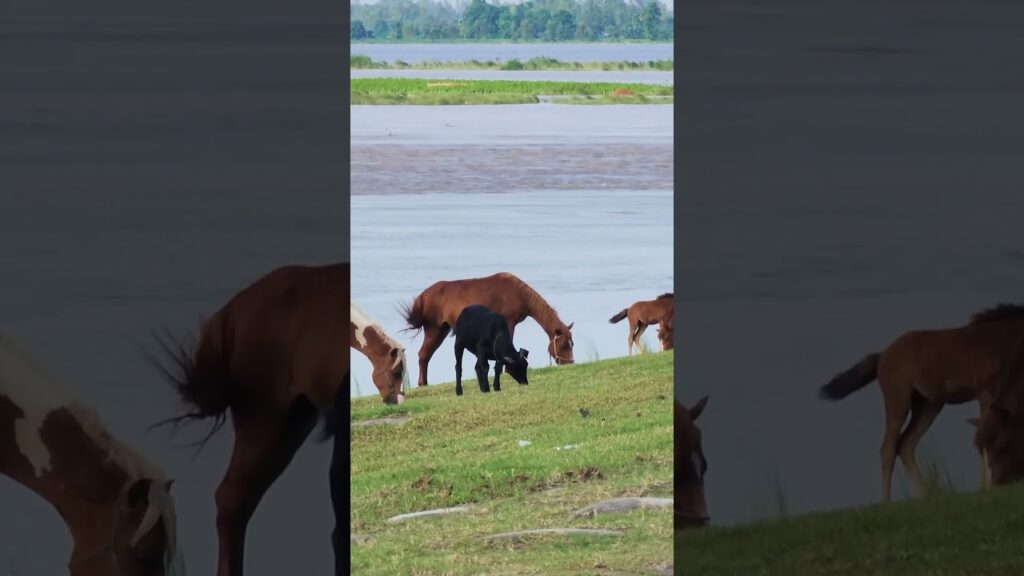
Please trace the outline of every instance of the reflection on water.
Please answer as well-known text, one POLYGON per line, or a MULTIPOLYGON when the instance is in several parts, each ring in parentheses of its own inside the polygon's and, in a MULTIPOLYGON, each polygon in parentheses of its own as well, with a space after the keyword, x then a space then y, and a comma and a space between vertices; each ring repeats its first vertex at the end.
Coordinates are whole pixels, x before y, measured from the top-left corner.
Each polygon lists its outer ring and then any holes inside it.
MULTIPOLYGON (((352 197, 352 298, 388 332, 406 346, 411 382, 417 382, 417 355, 422 336, 401 332, 406 326, 397 308, 436 281, 478 277, 501 271, 513 272, 539 292, 557 310, 564 323, 576 322, 573 329, 577 362, 626 355, 626 322, 610 325, 607 318, 639 299, 651 299, 673 289, 672 190, 584 190, 574 191, 497 194, 363 195, 352 197)), ((547 337, 533 319, 528 319, 515 331, 516 346, 528 349, 532 366, 546 366, 547 337)), ((430 363, 429 382, 433 384, 454 380, 454 360, 451 337, 439 349, 430 363)), ((370 380, 370 362, 353 352, 353 395, 377 393, 370 380)), ((657 349, 656 331, 651 327, 644 338, 657 349)), ((464 377, 475 379, 471 367, 464 377)))

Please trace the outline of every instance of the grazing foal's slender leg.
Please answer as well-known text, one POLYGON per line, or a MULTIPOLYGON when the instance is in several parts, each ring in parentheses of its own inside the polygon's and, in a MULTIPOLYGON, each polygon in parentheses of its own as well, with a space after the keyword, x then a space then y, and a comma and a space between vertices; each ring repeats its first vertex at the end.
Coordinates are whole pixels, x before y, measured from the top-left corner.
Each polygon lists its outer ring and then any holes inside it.
POLYGON ((465 348, 459 336, 456 336, 454 345, 455 355, 456 388, 455 389, 457 396, 461 396, 463 394, 463 390, 461 382, 462 366, 462 361, 465 348))
POLYGON ((427 367, 429 362, 433 355, 441 345, 451 329, 447 324, 437 327, 424 327, 424 339, 419 352, 419 364, 418 387, 422 387, 427 386, 427 367))
POLYGON ((219 553, 218 576, 242 576, 246 530, 253 513, 267 490, 290 463, 295 453, 315 426, 317 419, 316 408, 305 399, 298 399, 286 410, 260 413, 233 411, 235 442, 231 460, 227 471, 215 494, 217 506, 217 525, 219 541, 219 553))
POLYGON ((915 450, 921 439, 945 405, 931 402, 915 391, 912 396, 911 407, 911 417, 909 423, 901 435, 899 442, 899 454, 900 458, 910 474, 915 486, 916 496, 920 497, 925 495, 927 488, 924 478, 916 461, 915 450))
POLYGON ((632 356, 635 339, 635 333, 637 329, 637 321, 635 317, 631 316, 628 318, 629 324, 628 347, 628 355, 632 356))
POLYGON ((638 354, 643 353, 643 348, 640 347, 640 340, 648 325, 643 322, 638 320, 637 323, 637 331, 634 337, 634 340, 637 346, 638 354))
POLYGON ((911 407, 911 394, 903 394, 901 390, 891 391, 882 384, 883 399, 885 404, 885 433, 880 450, 882 491, 882 502, 890 502, 891 494, 892 474, 899 446, 899 442, 903 426, 911 407))

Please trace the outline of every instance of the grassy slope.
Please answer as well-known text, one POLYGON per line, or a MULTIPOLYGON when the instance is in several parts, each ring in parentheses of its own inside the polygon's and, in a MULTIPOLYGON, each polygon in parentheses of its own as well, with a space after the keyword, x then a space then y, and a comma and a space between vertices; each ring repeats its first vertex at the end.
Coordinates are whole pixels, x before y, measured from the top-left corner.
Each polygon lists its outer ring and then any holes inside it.
POLYGON ((672 496, 672 352, 531 370, 529 386, 519 386, 506 374, 501 393, 480 394, 469 354, 464 369, 472 378, 463 382, 465 394, 457 398, 451 383, 413 390, 403 406, 383 406, 377 397, 353 400, 353 421, 399 413, 411 416, 404 426, 353 427, 351 449, 352 479, 351 533, 371 536, 369 542, 352 545, 353 574, 549 575, 630 573, 643 574, 649 567, 672 560, 672 515, 668 508, 569 520, 571 512, 606 498, 627 495, 672 496), (514 530, 552 527, 621 528, 626 534, 616 537, 572 537, 547 535, 516 543, 484 544, 479 536, 514 530), (470 513, 387 524, 383 521, 391 515, 457 505, 470 505, 470 513), (591 416, 584 418, 577 409, 588 406, 591 416), (579 445, 575 450, 555 450, 569 444, 579 445), (520 448, 518 440, 528 440, 533 444, 520 448))
POLYGON ((671 86, 635 83, 533 81, 503 80, 445 80, 402 78, 352 78, 351 83, 351 105, 415 104, 422 105, 505 104, 536 103, 540 95, 567 97, 572 102, 588 99, 611 103, 648 103, 671 104, 675 89, 671 86), (613 97, 608 95, 617 89, 625 89, 633 92, 633 96, 613 97))
POLYGON ((700 576, 740 575, 749 576, 765 575, 820 576, 834 575, 951 576, 955 575, 1016 576, 1024 573, 1024 485, 966 494, 935 496, 931 498, 799 516, 783 520, 733 527, 684 532, 678 537, 679 557, 676 574, 700 576))

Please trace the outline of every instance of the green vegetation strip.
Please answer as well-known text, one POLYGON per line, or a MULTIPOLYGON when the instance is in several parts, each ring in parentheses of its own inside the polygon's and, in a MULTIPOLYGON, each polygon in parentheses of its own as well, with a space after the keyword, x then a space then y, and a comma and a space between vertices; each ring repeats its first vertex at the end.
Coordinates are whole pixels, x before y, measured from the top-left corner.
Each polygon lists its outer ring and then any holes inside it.
MULTIPOLYGON (((669 351, 626 358, 531 370, 529 386, 520 386, 505 375, 501 392, 480 393, 474 374, 463 381, 464 395, 457 398, 451 383, 413 389, 403 405, 385 407, 378 397, 353 399, 352 422, 401 414, 410 417, 404 425, 351 426, 351 532, 360 536, 351 553, 353 575, 423 574, 468 575, 567 575, 615 573, 644 574, 672 559, 672 514, 670 508, 642 509, 587 518, 571 518, 573 511, 615 496, 672 497, 673 452, 672 423, 673 353, 669 351), (498 541, 486 537, 513 531, 555 528, 586 528, 621 531, 622 535, 543 534, 498 541), (469 512, 390 523, 386 520, 395 515, 456 506, 467 506, 469 512)), ((435 363, 449 359, 439 354, 435 363)))
POLYGON ((742 575, 833 576, 952 576, 956 575, 1017 576, 1024 573, 1024 484, 966 494, 942 494, 925 499, 797 516, 782 520, 735 527, 685 531, 677 535, 677 555, 676 574, 708 576, 742 575))
POLYGON ((457 69, 480 70, 525 71, 551 70, 588 71, 672 71, 675 63, 670 59, 648 61, 644 62, 630 61, 567 62, 547 57, 536 57, 523 61, 515 58, 503 61, 499 59, 482 61, 474 59, 463 61, 425 61, 410 63, 400 60, 390 63, 386 61, 375 61, 367 55, 353 55, 350 59, 350 68, 355 69, 457 69))
POLYGON ((392 78, 353 78, 351 82, 351 105, 411 104, 416 105, 516 104, 537 103, 545 96, 551 97, 552 102, 614 104, 672 104, 675 87, 662 85, 631 83, 489 80, 443 80, 392 78))

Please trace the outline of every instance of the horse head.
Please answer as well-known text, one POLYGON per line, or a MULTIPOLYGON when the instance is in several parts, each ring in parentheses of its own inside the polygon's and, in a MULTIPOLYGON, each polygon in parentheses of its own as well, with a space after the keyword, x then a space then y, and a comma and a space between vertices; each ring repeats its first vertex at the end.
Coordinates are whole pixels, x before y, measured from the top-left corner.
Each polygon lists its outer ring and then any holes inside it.
POLYGON ((107 547, 92 553, 76 551, 69 566, 71 576, 85 576, 98 573, 114 574, 118 576, 185 576, 185 570, 183 560, 177 542, 175 506, 170 490, 174 480, 143 478, 131 482, 120 494, 113 509, 112 536, 111 542, 107 547))
POLYGON ((569 364, 574 364, 573 347, 573 337, 571 332, 574 322, 567 325, 562 324, 554 330, 550 337, 548 352, 558 365, 569 364))
POLYGON ((967 421, 976 427, 974 443, 986 459, 992 483, 998 485, 1024 480, 1024 411, 1021 406, 1006 405, 1005 398, 995 398, 980 418, 971 418, 967 421))
POLYGON ((527 374, 528 363, 527 359, 528 355, 528 350, 524 349, 520 349, 512 354, 502 357, 505 364, 505 371, 515 380, 522 385, 528 385, 527 374))
POLYGON ((373 367, 372 380, 379 391, 383 400, 387 404, 401 404, 405 399, 403 391, 408 384, 409 380, 404 347, 388 339, 384 341, 389 343, 389 348, 386 353, 378 357, 370 356, 373 367))
POLYGON ((696 405, 688 409, 679 402, 675 401, 674 428, 677 451, 674 469, 677 496, 675 507, 675 513, 683 528, 703 527, 709 520, 704 492, 704 479, 708 466, 702 449, 701 432, 694 423, 703 411, 708 399, 704 397, 696 405))

